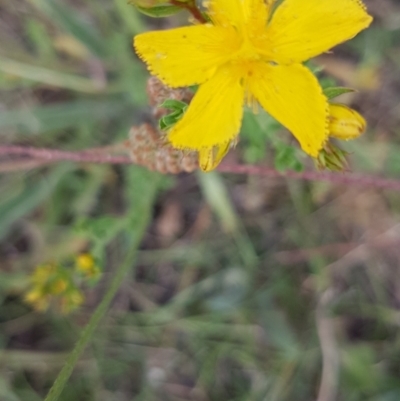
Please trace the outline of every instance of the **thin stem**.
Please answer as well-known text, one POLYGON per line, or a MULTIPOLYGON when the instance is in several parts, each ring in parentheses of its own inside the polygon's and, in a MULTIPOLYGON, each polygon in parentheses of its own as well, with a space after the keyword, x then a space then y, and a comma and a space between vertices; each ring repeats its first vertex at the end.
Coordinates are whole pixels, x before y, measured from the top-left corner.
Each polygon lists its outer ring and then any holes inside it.
MULTIPOLYGON (((217 169, 219 172, 236 174, 256 175, 274 178, 275 177, 285 177, 290 179, 328 182, 339 185, 354 185, 400 191, 400 180, 383 178, 383 177, 350 173, 339 173, 308 171, 301 172, 289 171, 282 172, 266 166, 250 165, 222 164, 217 169)), ((0 156, 9 155, 29 156, 37 160, 47 160, 52 162, 67 161, 71 161, 87 163, 110 164, 133 164, 129 156, 106 154, 96 151, 89 150, 73 152, 54 149, 26 147, 13 145, 0 146, 0 156)))
POLYGON ((335 330, 334 317, 330 316, 329 305, 334 301, 335 295, 333 288, 328 288, 325 292, 321 294, 317 307, 316 314, 316 325, 322 353, 322 368, 321 381, 317 401, 335 401, 337 396, 340 368, 340 364, 337 340, 335 336, 335 330))
POLYGON ((99 151, 99 148, 90 149, 83 151, 63 151, 55 149, 41 148, 27 147, 12 145, 7 145, 3 146, 0 146, 0 155, 12 155, 29 156, 38 159, 42 159, 50 161, 68 161, 83 162, 103 164, 132 164, 131 160, 125 156, 117 156, 107 153, 103 153, 99 151))
POLYGON ((138 237, 132 246, 124 262, 117 271, 117 272, 107 292, 101 302, 96 309, 90 320, 83 330, 79 339, 74 348, 68 356, 63 367, 44 401, 57 401, 67 382, 75 366, 84 350, 93 336, 95 330, 108 309, 110 303, 114 297, 129 270, 132 268, 132 263, 137 251, 138 243, 141 237, 138 237))
POLYGON ((183 8, 184 8, 190 12, 195 19, 201 23, 205 23, 208 22, 204 16, 197 7, 194 1, 192 1, 189 3, 183 3, 179 1, 175 0, 170 0, 170 4, 183 8))
POLYGON ((400 180, 392 179, 388 179, 381 177, 369 175, 364 175, 352 173, 336 173, 328 172, 306 171, 301 172, 289 171, 281 172, 265 166, 249 165, 222 165, 218 167, 218 171, 228 173, 239 174, 256 175, 268 177, 285 177, 291 179, 310 181, 315 181, 328 182, 340 185, 356 185, 360 186, 394 190, 395 191, 400 191, 400 180))
POLYGON ((87 324, 83 330, 79 339, 74 348, 68 356, 64 365, 44 401, 57 401, 82 353, 92 338, 97 327, 107 311, 111 302, 119 289, 128 272, 132 271, 139 246, 148 223, 153 200, 158 181, 147 183, 141 194, 145 199, 137 202, 135 213, 135 228, 132 242, 129 247, 129 250, 124 261, 117 270, 109 288, 87 324))

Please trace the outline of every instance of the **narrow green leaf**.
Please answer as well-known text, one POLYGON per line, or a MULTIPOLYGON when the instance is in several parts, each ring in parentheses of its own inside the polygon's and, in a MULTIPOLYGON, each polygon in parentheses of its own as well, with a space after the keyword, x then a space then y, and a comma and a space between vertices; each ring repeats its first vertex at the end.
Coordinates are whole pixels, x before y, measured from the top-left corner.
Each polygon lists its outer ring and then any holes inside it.
POLYGON ((161 130, 167 130, 171 128, 181 119, 183 115, 186 111, 189 106, 184 102, 172 99, 166 99, 159 107, 172 110, 174 111, 163 117, 159 121, 159 126, 161 130))
POLYGON ((183 111, 187 109, 188 106, 189 105, 184 102, 178 100, 170 99, 166 99, 159 107, 161 108, 183 111))
POLYGON ((351 88, 343 87, 329 87, 324 89, 324 93, 326 97, 330 100, 339 96, 346 93, 350 93, 355 92, 355 90, 351 88))
POLYGON ((198 173, 197 177, 203 193, 208 203, 220 220, 223 227, 226 232, 231 233, 237 232, 239 228, 239 220, 236 212, 233 207, 228 193, 224 183, 220 175, 214 171, 209 173, 198 173))
POLYGON ((54 59, 56 54, 52 43, 52 39, 45 28, 44 24, 34 19, 30 19, 26 22, 25 29, 27 34, 34 45, 37 55, 42 59, 50 61, 54 59))
POLYGON ((183 114, 184 113, 179 112, 175 112, 161 118, 159 122, 159 126, 161 130, 167 130, 171 128, 182 118, 183 114))
POLYGON ((104 91, 104 84, 91 79, 57 71, 42 67, 35 66, 30 64, 27 64, 4 57, 0 57, 0 71, 16 76, 34 81, 53 86, 77 91, 85 93, 96 93, 104 91))
POLYGON ((131 7, 131 5, 125 0, 115 0, 115 4, 120 16, 124 21, 126 26, 132 35, 135 35, 139 33, 144 32, 147 28, 143 20, 141 20, 140 15, 135 8, 131 7))

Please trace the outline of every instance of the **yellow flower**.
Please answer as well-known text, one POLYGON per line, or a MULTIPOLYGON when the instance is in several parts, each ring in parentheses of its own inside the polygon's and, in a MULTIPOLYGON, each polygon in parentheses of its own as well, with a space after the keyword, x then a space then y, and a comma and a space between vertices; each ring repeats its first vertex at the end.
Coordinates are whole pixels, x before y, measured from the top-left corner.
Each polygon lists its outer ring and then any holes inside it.
POLYGON ((85 272, 92 269, 95 264, 95 261, 92 255, 88 253, 86 253, 79 255, 76 259, 76 267, 79 271, 84 272, 85 272))
POLYGON ((47 310, 50 304, 50 298, 48 294, 47 294, 42 290, 38 288, 34 288, 31 290, 25 295, 24 300, 29 304, 35 309, 35 310, 44 312, 43 311, 47 310))
POLYGON ((208 0, 205 4, 211 23, 137 35, 133 42, 138 55, 148 64, 148 69, 170 87, 200 85, 185 115, 168 133, 168 138, 174 148, 199 150, 200 165, 205 170, 210 170, 216 166, 239 133, 243 112, 243 102, 255 108, 256 101, 276 119, 292 132, 305 152, 313 157, 317 157, 329 134, 328 130, 329 118, 328 103, 316 78, 302 63, 311 58, 354 36, 372 22, 361 0, 284 0, 273 13, 275 0, 208 0))
POLYGON ((76 259, 76 268, 79 272, 83 273, 86 278, 88 278, 97 279, 100 275, 100 270, 95 261, 95 260, 92 255, 88 253, 86 253, 79 255, 76 259))

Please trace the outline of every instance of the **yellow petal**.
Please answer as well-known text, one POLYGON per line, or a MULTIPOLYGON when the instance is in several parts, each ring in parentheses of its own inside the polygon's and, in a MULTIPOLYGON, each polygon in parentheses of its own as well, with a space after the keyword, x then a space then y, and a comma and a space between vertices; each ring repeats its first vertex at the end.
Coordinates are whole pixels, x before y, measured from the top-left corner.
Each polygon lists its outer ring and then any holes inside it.
POLYGON ((276 0, 267 0, 267 3, 263 0, 209 0, 206 4, 208 10, 208 14, 215 25, 226 26, 234 26, 240 29, 244 29, 248 28, 255 29, 259 28, 260 26, 265 27, 268 19, 269 12, 276 0))
POLYGON ((238 47, 239 38, 233 28, 227 28, 217 27, 207 24, 160 31, 149 32, 137 35, 134 39, 134 46, 137 53, 142 60, 147 63, 150 71, 170 87, 188 86, 203 83, 211 77, 219 65, 224 63, 238 47))
POLYGON ((268 34, 272 48, 267 51, 274 61, 282 63, 301 62, 327 51, 340 43, 350 39, 370 25, 372 18, 367 12, 361 0, 285 0, 276 10, 268 27, 268 34))
POLYGON ((328 102, 322 91, 316 78, 307 68, 301 65, 282 66, 263 63, 257 63, 249 73, 248 85, 251 92, 267 112, 293 133, 300 143, 303 151, 316 158, 328 135, 328 102))
POLYGON ((268 18, 273 4, 276 0, 270 0, 265 3, 264 0, 247 0, 242 3, 244 8, 243 13, 245 17, 247 31, 251 39, 252 38, 257 37, 263 35, 266 29, 267 25, 268 18))
POLYGON ((205 4, 208 10, 208 14, 211 19, 215 25, 224 26, 231 26, 242 27, 244 23, 244 18, 242 6, 241 1, 223 0, 210 0, 205 4))
POLYGON ((222 145, 227 143, 231 140, 236 137, 239 131, 243 112, 244 89, 241 83, 240 77, 237 72, 225 67, 219 69, 213 77, 208 81, 200 86, 183 118, 173 127, 168 136, 173 147, 183 149, 189 149, 200 150, 204 148, 211 148, 216 145, 222 145))
POLYGON ((227 143, 209 148, 204 148, 198 151, 198 155, 199 161, 199 165, 202 171, 207 172, 211 171, 216 168, 228 152, 231 146, 231 142, 227 142, 227 143))

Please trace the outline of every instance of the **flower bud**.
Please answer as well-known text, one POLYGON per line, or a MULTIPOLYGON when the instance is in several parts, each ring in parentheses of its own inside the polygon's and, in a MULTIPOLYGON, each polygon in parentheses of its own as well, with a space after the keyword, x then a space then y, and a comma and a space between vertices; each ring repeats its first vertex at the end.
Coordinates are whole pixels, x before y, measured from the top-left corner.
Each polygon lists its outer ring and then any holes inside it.
POLYGON ((346 158, 348 153, 340 148, 334 144, 327 141, 323 148, 319 153, 317 158, 315 160, 316 167, 320 170, 326 170, 340 172, 348 170, 348 164, 346 158))
POLYGON ((332 137, 343 140, 349 140, 354 139, 358 137, 365 132, 366 126, 366 121, 359 113, 352 109, 342 104, 331 103, 329 106, 329 136, 332 137))

